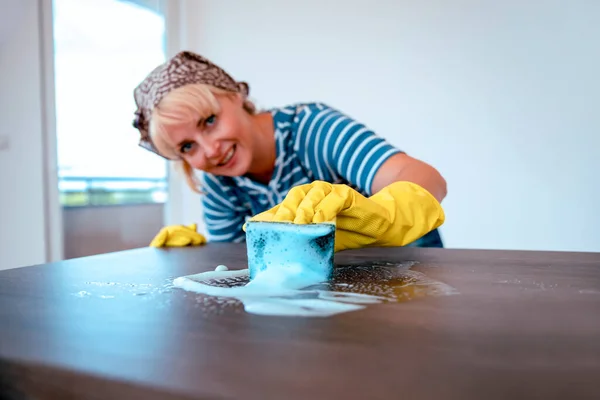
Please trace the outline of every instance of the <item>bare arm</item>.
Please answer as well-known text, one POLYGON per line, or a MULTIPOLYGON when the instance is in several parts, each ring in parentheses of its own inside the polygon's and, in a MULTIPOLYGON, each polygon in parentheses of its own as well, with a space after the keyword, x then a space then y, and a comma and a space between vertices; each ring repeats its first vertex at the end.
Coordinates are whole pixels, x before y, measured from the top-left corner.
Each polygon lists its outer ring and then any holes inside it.
POLYGON ((427 190, 440 202, 446 197, 447 193, 446 181, 436 169, 430 165, 424 162, 404 154, 396 154, 388 159, 379 169, 374 178, 372 186, 372 193, 375 193, 394 182, 399 181, 407 181, 412 182, 421 186, 427 190))

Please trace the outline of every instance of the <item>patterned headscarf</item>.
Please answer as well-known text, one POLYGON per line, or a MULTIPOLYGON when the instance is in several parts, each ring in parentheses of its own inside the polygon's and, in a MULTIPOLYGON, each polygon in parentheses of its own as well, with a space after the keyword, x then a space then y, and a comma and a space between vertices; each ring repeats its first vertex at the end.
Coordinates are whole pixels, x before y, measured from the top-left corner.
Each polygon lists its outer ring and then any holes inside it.
POLYGON ((241 93, 246 96, 249 94, 249 85, 245 82, 237 82, 222 69, 205 58, 197 54, 187 51, 182 51, 166 62, 155 68, 134 90, 134 97, 137 108, 133 125, 140 133, 140 146, 159 155, 158 151, 152 143, 149 134, 149 122, 153 108, 158 105, 164 96, 171 91, 187 84, 207 84, 225 90, 241 93))

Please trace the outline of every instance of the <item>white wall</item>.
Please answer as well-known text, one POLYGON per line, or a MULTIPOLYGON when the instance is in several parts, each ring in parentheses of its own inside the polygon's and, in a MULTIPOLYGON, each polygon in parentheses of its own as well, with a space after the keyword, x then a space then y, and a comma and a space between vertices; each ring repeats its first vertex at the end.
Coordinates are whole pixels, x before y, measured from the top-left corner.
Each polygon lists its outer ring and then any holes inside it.
POLYGON ((52 121, 53 117, 52 105, 47 102, 53 97, 52 86, 47 84, 52 67, 46 65, 47 54, 52 52, 48 47, 48 33, 52 31, 48 23, 50 2, 42 0, 2 0, 0 4, 1 10, 0 25, 4 26, 0 33, 0 140, 0 257, 0 269, 36 264, 60 258, 61 254, 60 216, 56 191, 55 169, 45 167, 52 162, 54 146, 52 121))
MULTIPOLYGON (((167 0, 163 5, 162 11, 165 15, 166 25, 166 51, 167 57, 173 56, 181 49, 194 49, 197 45, 197 40, 202 34, 197 31, 198 27, 197 13, 202 9, 203 5, 201 1, 193 0, 167 0)), ((203 213, 200 196, 189 188, 183 177, 183 173, 173 164, 169 164, 168 189, 168 200, 164 208, 164 225, 198 223, 199 232, 206 233, 202 220, 203 213)))
MULTIPOLYGON (((600 113, 597 108, 600 103, 600 53, 597 44, 600 39, 600 1, 529 0, 395 1, 328 1, 308 0, 300 2, 230 0, 226 2, 184 1, 185 31, 180 47, 198 51, 220 64, 239 79, 247 80, 260 106, 275 106, 300 101, 325 101, 359 119, 406 151, 435 165, 448 180, 449 194, 444 203, 448 219, 442 230, 448 247, 473 248, 583 250, 600 251, 599 216, 595 206, 600 195, 600 113)), ((183 210, 180 219, 185 222, 197 217, 197 210, 183 210)))

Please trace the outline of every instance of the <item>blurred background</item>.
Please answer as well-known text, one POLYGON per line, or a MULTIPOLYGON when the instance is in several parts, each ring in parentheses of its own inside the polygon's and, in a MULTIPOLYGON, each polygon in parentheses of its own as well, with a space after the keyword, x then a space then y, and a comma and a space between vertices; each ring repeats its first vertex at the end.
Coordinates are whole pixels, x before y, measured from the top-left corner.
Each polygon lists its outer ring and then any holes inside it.
POLYGON ((179 173, 158 157, 136 146, 139 136, 131 124, 135 108, 132 91, 150 70, 183 48, 203 54, 251 87, 251 96, 261 108, 305 101, 323 101, 362 121, 398 147, 438 168, 448 182, 448 196, 444 203, 448 221, 440 228, 447 248, 579 251, 600 251, 598 200, 600 193, 600 46, 600 2, 589 0, 470 0, 324 1, 83 0, 0 0, 0 269, 10 268, 146 246, 164 224, 203 222, 199 197, 188 189, 179 173))

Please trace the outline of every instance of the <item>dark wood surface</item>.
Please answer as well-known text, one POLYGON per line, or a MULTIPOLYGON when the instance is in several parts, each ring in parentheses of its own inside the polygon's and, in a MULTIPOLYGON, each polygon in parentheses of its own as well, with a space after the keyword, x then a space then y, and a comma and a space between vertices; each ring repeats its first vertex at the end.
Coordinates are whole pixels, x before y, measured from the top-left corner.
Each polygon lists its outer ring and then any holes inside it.
POLYGON ((446 250, 442 249, 373 249, 340 253, 335 257, 338 264, 367 264, 374 261, 391 262, 417 261, 412 269, 457 288, 459 295, 417 298, 412 301, 372 305, 363 310, 327 318, 288 318, 251 315, 235 307, 220 307, 199 301, 197 295, 168 287, 173 277, 214 269, 220 263, 235 269, 245 268, 245 245, 213 244, 198 248, 162 250, 148 248, 0 272, 0 388, 3 398, 184 399, 188 398, 311 399, 600 399, 600 254, 446 250))

